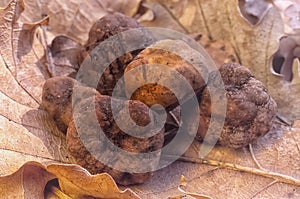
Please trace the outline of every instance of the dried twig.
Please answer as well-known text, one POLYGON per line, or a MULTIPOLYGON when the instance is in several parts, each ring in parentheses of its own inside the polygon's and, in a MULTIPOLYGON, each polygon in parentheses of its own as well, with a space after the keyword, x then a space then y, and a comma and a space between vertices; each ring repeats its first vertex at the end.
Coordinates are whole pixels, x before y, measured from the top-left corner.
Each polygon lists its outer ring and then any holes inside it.
POLYGON ((275 123, 276 122, 280 124, 283 125, 290 127, 292 126, 292 122, 287 119, 286 118, 282 116, 277 114, 276 117, 275 123))
MULTIPOLYGON (((243 166, 236 164, 223 162, 216 160, 205 159, 189 157, 180 157, 179 160, 196 163, 200 164, 204 164, 212 166, 216 166, 221 168, 225 168, 237 171, 249 173, 269 178, 271 178, 280 182, 297 186, 300 186, 300 180, 290 176, 270 171, 254 168, 243 166)), ((163 155, 162 159, 163 158, 167 158, 165 159, 174 158, 172 155, 163 155)))
POLYGON ((300 149, 299 144, 298 144, 296 139, 294 135, 292 133, 292 136, 294 140, 299 153, 300 155, 300 149))
POLYGON ((44 43, 45 55, 48 62, 48 68, 47 68, 50 75, 52 77, 56 76, 55 70, 54 63, 52 56, 52 54, 48 44, 47 30, 47 26, 41 25, 41 27, 43 35, 44 43))
POLYGON ((258 161, 255 156, 253 149, 252 144, 249 144, 249 150, 252 158, 255 163, 259 169, 264 170, 265 170, 258 161))
POLYGON ((254 194, 253 194, 251 198, 253 198, 257 196, 259 194, 265 190, 278 182, 278 180, 275 180, 273 181, 264 187, 260 190, 258 191, 254 194))

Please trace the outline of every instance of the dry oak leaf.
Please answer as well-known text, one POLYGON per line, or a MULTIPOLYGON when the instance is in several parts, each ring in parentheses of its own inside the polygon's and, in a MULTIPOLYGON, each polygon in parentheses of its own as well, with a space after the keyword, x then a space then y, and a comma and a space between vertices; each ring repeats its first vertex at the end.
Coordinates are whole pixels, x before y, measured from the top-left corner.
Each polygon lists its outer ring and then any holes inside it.
POLYGON ((35 162, 28 162, 19 169, 18 171, 11 175, 5 176, 0 177, 0 198, 44 198, 44 188, 48 181, 54 178, 52 174, 47 172, 44 166, 39 163, 35 162))
MULTIPOLYGON (((0 10, 0 28, 2 28, 0 43, 1 48, 0 55, 1 86, 0 91, 0 156, 2 161, 0 163, 0 182, 1 198, 43 198, 45 183, 55 177, 45 170, 48 170, 40 163, 25 162, 32 161, 36 161, 44 163, 55 162, 67 163, 74 162, 69 157, 66 147, 64 136, 58 129, 54 122, 45 111, 38 109, 41 99, 41 92, 42 86, 49 75, 41 60, 44 54, 44 49, 42 43, 35 35, 38 34, 39 26, 45 22, 45 20, 32 24, 22 24, 17 21, 20 14, 24 9, 24 1, 14 0, 5 8, 0 10)), ((122 196, 129 193, 128 198, 133 198, 134 194, 129 191, 122 193, 116 193, 117 188, 113 188, 114 183, 111 177, 103 174, 101 178, 104 185, 112 189, 104 193, 100 186, 98 187, 103 196, 107 198, 127 198, 122 196)), ((59 174, 70 175, 74 172, 81 172, 79 167, 72 172, 73 167, 69 167, 62 172, 63 166, 56 166, 61 168, 55 170, 54 174, 59 174)), ((86 177, 82 174, 75 174, 73 175, 83 177, 77 181, 81 181, 86 177)), ((60 180, 63 184, 66 180, 60 180)), ((81 184, 83 188, 87 184, 81 184)), ((53 164, 51 168, 56 168, 53 164)), ((64 179, 69 179, 66 175, 64 179)), ((89 177, 94 180, 94 177, 89 177)))
MULTIPOLYGON (((238 7, 238 0, 210 1, 201 0, 195 1, 190 1, 186 0, 178 1, 164 0, 160 1, 154 0, 147 0, 147 1, 160 6, 164 8, 167 13, 172 16, 172 23, 175 21, 179 27, 181 27, 188 33, 200 33, 216 40, 221 40, 228 41, 232 46, 238 58, 240 64, 248 67, 254 74, 254 76, 264 84, 273 98, 277 102, 280 114, 291 120, 300 119, 300 109, 298 108, 300 103, 299 93, 300 81, 286 82, 280 77, 274 76, 270 70, 270 59, 278 48, 279 40, 284 34, 285 25, 282 21, 280 13, 274 6, 269 8, 264 15, 259 24, 252 26, 241 17, 238 7)), ((154 18, 150 25, 155 25, 160 26, 162 25, 158 22, 159 18, 154 18)), ((279 1, 284 3, 286 1, 279 1)))
POLYGON ((4 161, 0 161, 0 175, 8 175, 16 171, 25 163, 29 161, 48 162, 63 162, 67 163, 72 162, 68 155, 65 142, 60 131, 57 128, 54 122, 45 111, 37 109, 40 105, 42 90, 42 86, 48 77, 48 74, 44 64, 41 59, 44 54, 44 49, 38 36, 41 24, 47 23, 48 19, 43 20, 39 22, 31 24, 19 23, 18 18, 24 9, 24 2, 21 0, 13 0, 4 8, 0 8, 0 77, 0 105, 0 158, 4 161))
POLYGON ((59 186, 54 188, 60 190, 63 194, 69 198, 75 198, 92 197, 97 198, 136 199, 140 199, 135 193, 128 189, 120 191, 116 184, 110 176, 105 173, 97 175, 91 175, 84 169, 76 165, 59 165, 51 164, 47 166, 37 162, 28 162, 21 167, 18 171, 10 175, 0 177, 0 198, 44 198, 44 194, 46 195, 52 191, 48 189, 47 183, 54 179, 58 179, 59 186))
MULTIPOLYGON (((217 146, 203 159, 199 158, 199 153, 200 147, 204 147, 199 142, 195 142, 185 154, 179 159, 187 162, 176 162, 164 169, 157 171, 149 183, 143 186, 144 192, 138 194, 143 198, 152 197, 165 198, 171 195, 181 195, 174 183, 177 182, 181 175, 185 175, 187 184, 186 189, 193 193, 200 193, 211 197, 215 199, 230 198, 254 199, 265 198, 285 198, 298 199, 300 196, 300 171, 299 169, 300 155, 299 145, 300 141, 300 121, 297 121, 292 128, 283 127, 275 125, 272 131, 252 145, 252 150, 258 164, 254 162, 249 149, 245 147, 237 150, 233 150, 225 147, 217 146), (273 172, 281 175, 264 175, 273 172), (201 163, 199 164, 193 164, 188 162, 201 163), (155 192, 147 191, 149 190, 155 190, 155 192), (258 169, 261 173, 257 173, 258 169), (282 178, 283 174, 286 178, 282 178), (159 184, 154 183, 159 181, 159 184)), ((138 185, 137 189, 142 189, 138 185)), ((169 158, 165 156, 161 158, 169 158)))
POLYGON ((128 199, 139 199, 139 196, 137 195, 129 189, 125 189, 124 191, 120 191, 112 177, 106 173, 99 174, 95 175, 90 175, 88 171, 77 165, 59 165, 48 165, 47 170, 55 175, 58 179, 61 190, 72 198, 81 198, 84 196, 88 196, 105 199, 105 198, 128 199))
MULTIPOLYGON (((79 43, 84 44, 88 37, 88 31, 91 27, 94 22, 105 15, 112 12, 117 11, 129 16, 134 16, 138 11, 142 0, 117 0, 113 1, 107 0, 76 0, 72 1, 64 0, 26 0, 25 2, 26 10, 22 13, 20 17, 20 21, 25 22, 33 22, 41 20, 46 16, 49 16, 50 20, 47 29, 47 33, 49 41, 48 45, 54 37, 61 34, 66 35, 74 39, 79 43)), ((8 4, 9 0, 0 0, 0 6, 3 7, 8 4)))

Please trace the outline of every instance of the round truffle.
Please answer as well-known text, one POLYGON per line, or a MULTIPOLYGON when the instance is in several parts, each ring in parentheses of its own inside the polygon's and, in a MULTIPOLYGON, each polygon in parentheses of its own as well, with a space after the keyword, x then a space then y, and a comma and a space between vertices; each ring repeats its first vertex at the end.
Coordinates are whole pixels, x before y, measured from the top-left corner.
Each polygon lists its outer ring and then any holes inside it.
MULTIPOLYGON (((109 173, 119 184, 124 185, 144 183, 152 174, 152 171, 156 169, 160 158, 160 151, 156 156, 149 154, 149 158, 154 159, 150 164, 146 164, 143 159, 137 160, 129 156, 126 158, 116 151, 114 147, 118 147, 130 153, 144 153, 158 151, 163 146, 164 138, 164 130, 162 129, 152 136, 145 138, 134 137, 123 131, 119 128, 113 117, 111 106, 111 97, 99 95, 83 100, 75 106, 74 111, 73 120, 68 127, 67 136, 67 147, 69 152, 75 159, 77 163, 88 170, 93 174, 105 172, 109 173), (135 168, 145 166, 149 172, 145 173, 141 173, 121 172, 115 168, 121 168, 126 170, 135 168), (105 164, 101 160, 105 160, 105 162, 110 162, 110 167, 105 164), (96 125, 93 119, 96 110, 96 125), (110 141, 112 145, 108 144, 110 141)), ((151 121, 152 116, 147 106, 141 102, 129 100, 125 101, 121 100, 117 100, 116 107, 116 117, 121 118, 122 124, 130 130, 132 124, 128 122, 128 116, 124 114, 124 109, 128 108, 131 118, 136 124, 142 127, 148 125, 151 121)), ((140 131, 141 136, 152 132, 157 128, 153 126, 145 131, 140 131)))
POLYGON ((54 77, 49 79, 44 83, 43 88, 42 97, 42 101, 41 105, 55 121, 58 127, 62 132, 66 133, 69 124, 72 120, 73 111, 72 109, 72 105, 90 96, 93 96, 98 92, 94 89, 82 86, 75 79, 68 77, 54 77), (76 85, 76 92, 74 96, 74 88, 76 85))
MULTIPOLYGON (((101 54, 100 60, 101 58, 101 63, 107 63, 107 60, 111 58, 113 59, 109 61, 110 65, 103 71, 103 75, 96 80, 100 79, 97 86, 97 90, 104 95, 112 95, 114 88, 116 84, 120 79, 123 75, 125 68, 142 49, 138 49, 134 51, 130 52, 126 51, 127 42, 139 42, 145 44, 144 48, 152 43, 152 38, 151 34, 144 29, 140 25, 136 20, 128 16, 116 12, 116 13, 106 15, 100 19, 94 24, 90 30, 89 34, 89 38, 86 47, 86 54, 90 54, 93 50, 105 40, 113 36, 116 36, 112 41, 98 52, 96 53, 101 54), (126 38, 122 37, 119 33, 132 29, 136 29, 139 28, 136 32, 130 33, 130 37, 126 38), (133 37, 135 41, 131 41, 133 37), (118 42, 113 42, 114 39, 118 42), (123 54, 120 56, 116 55, 123 54)), ((99 69, 97 64, 96 68, 90 69, 98 73, 104 69, 101 68, 99 69)), ((121 89, 119 95, 120 96, 125 96, 121 89)), ((106 67, 106 66, 100 64, 100 67, 106 67)))
MULTIPOLYGON (((223 80, 226 92, 227 102, 227 110, 224 126, 219 138, 212 136, 211 139, 218 139, 221 145, 236 148, 242 147, 254 142, 260 137, 268 133, 272 126, 272 122, 275 116, 277 107, 276 103, 268 93, 266 89, 261 82, 254 78, 253 74, 245 67, 235 64, 224 64, 220 67, 219 71, 223 80)), ((208 88, 205 88, 202 95, 200 105, 200 122, 197 136, 202 140, 205 136, 210 123, 211 111, 211 100, 208 88)), ((214 85, 214 73, 212 73, 210 77, 211 85, 214 85)))
POLYGON ((178 40, 162 40, 150 46, 138 54, 136 58, 127 66, 124 77, 125 81, 125 88, 127 97, 134 100, 138 100, 146 104, 150 107, 156 104, 159 104, 165 108, 170 107, 170 106, 175 108, 178 104, 178 100, 187 100, 192 93, 199 91, 205 86, 208 76, 208 69, 198 52, 182 41, 178 40), (183 80, 191 86, 192 90, 188 90, 182 82, 183 80), (137 85, 141 85, 140 87, 136 89, 137 85))
POLYGON ((62 132, 66 132, 69 122, 71 122, 72 114, 72 106, 71 102, 72 98, 73 88, 76 80, 69 77, 56 77, 48 79, 45 83, 44 82, 42 97, 42 106, 54 120, 56 123, 58 127, 62 132))

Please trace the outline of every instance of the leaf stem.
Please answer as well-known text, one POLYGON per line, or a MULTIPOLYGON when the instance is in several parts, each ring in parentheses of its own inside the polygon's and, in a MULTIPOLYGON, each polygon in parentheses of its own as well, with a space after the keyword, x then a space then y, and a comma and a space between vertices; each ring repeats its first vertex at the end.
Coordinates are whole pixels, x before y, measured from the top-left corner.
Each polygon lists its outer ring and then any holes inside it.
POLYGON ((64 193, 58 188, 54 186, 52 186, 51 185, 50 190, 53 194, 61 199, 72 199, 72 198, 64 193))
POLYGON ((255 163, 259 169, 264 170, 265 170, 258 161, 256 157, 255 156, 253 149, 252 144, 249 144, 249 150, 252 158, 255 163))
MULTIPOLYGON (((193 163, 204 164, 212 166, 216 166, 222 168, 224 168, 237 171, 249 173, 269 178, 276 180, 280 182, 297 186, 300 186, 300 180, 290 176, 270 171, 254 168, 238 165, 239 164, 228 163, 216 160, 196 158, 190 157, 183 157, 183 156, 178 159, 180 160, 193 163)), ((172 155, 163 155, 162 158, 167 158, 165 159, 174 158, 172 155)))

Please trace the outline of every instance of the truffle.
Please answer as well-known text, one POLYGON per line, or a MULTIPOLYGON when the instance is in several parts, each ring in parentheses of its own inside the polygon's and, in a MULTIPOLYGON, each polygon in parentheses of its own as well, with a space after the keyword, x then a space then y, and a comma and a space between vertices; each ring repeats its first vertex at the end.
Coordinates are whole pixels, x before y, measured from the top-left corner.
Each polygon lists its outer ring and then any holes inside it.
POLYGON ((198 52, 183 41, 177 40, 162 40, 150 46, 141 52, 126 68, 124 77, 125 83, 126 95, 132 99, 141 101, 149 106, 159 104, 165 108, 169 107, 174 108, 178 105, 178 100, 186 100, 195 92, 201 91, 206 84, 208 76, 208 69, 198 52), (191 89, 189 90, 186 86, 188 83, 191 89), (136 85, 143 85, 138 88, 136 90, 136 85))
POLYGON ((73 111, 72 110, 72 106, 77 102, 94 95, 98 92, 92 88, 81 86, 79 82, 72 78, 63 76, 64 77, 54 77, 49 79, 44 83, 43 88, 42 97, 42 101, 41 105, 55 121, 58 127, 62 132, 66 133, 68 125, 72 120, 73 111), (76 95, 73 95, 75 85, 76 87, 76 95))
MULTIPOLYGON (((224 64, 220 67, 219 71, 223 80, 226 92, 227 102, 227 109, 224 127, 219 137, 220 138, 212 137, 212 139, 217 139, 221 145, 236 148, 242 147, 254 142, 260 137, 268 133, 272 126, 272 122, 275 116, 277 106, 276 103, 268 93, 266 89, 261 82, 254 78, 253 74, 245 67, 235 64, 224 64)), ((210 123, 211 111, 211 103, 209 89, 205 88, 202 95, 200 103, 200 120, 198 132, 198 137, 202 140, 205 136, 210 123)), ((214 79, 215 74, 213 72, 210 77, 211 85, 214 85, 215 77, 214 79)))
MULTIPOLYGON (((163 128, 158 131, 154 124, 143 131, 139 131, 141 136, 148 136, 144 138, 135 137, 128 134, 128 132, 123 132, 116 123, 111 108, 111 97, 98 94, 96 96, 83 100, 75 106, 74 111, 73 120, 70 124, 67 133, 67 147, 69 152, 75 159, 77 163, 88 170, 93 174, 104 172, 109 173, 119 184, 124 185, 143 183, 152 175, 151 171, 155 170, 158 164, 160 157, 159 149, 163 146, 164 139, 163 128), (130 156, 123 156, 114 148, 116 147, 131 153, 144 153, 157 151, 155 153, 147 155, 148 160, 140 159, 135 159, 130 156), (141 167, 146 167, 147 173, 133 173, 128 171, 141 167), (118 168, 124 169, 129 172, 118 171, 118 168), (93 116, 96 112, 97 119, 93 120, 93 116), (153 137, 148 135, 154 133, 153 137), (153 160, 149 163, 149 159, 153 160), (112 145, 108 144, 110 141, 112 145)), ((115 115, 119 118, 125 129, 129 131, 134 128, 125 114, 124 109, 128 109, 132 120, 139 126, 143 127, 147 125, 151 122, 152 115, 147 106, 141 102, 129 100, 126 101, 116 100, 116 111, 115 115)))
MULTIPOLYGON (((90 53, 99 45, 104 41, 113 36, 116 36, 109 41, 105 48, 101 48, 101 50, 96 52, 100 57, 101 61, 98 62, 101 68, 97 65, 88 70, 96 71, 98 73, 102 71, 103 73, 101 77, 95 77, 100 79, 97 86, 97 90, 104 95, 112 95, 114 88, 116 84, 120 79, 123 75, 125 68, 142 49, 137 49, 131 52, 128 52, 127 47, 128 42, 132 42, 143 43, 145 48, 153 42, 151 34, 144 28, 142 28, 136 20, 120 13, 116 13, 112 14, 108 14, 97 21, 91 28, 89 33, 89 37, 88 41, 86 45, 86 53, 90 53), (128 39, 126 36, 118 34, 131 29, 136 29, 136 31, 130 33, 128 39), (110 62, 109 67, 104 65, 109 62, 110 62)), ((117 94, 122 96, 123 94, 121 88, 119 93, 117 94)))
POLYGON ((53 77, 55 78, 51 78, 46 81, 43 87, 42 100, 42 106, 54 120, 56 123, 58 127, 62 132, 66 132, 69 122, 71 122, 72 114, 72 102, 71 104, 72 98, 73 88, 75 84, 76 80, 73 79, 69 77, 53 77))

